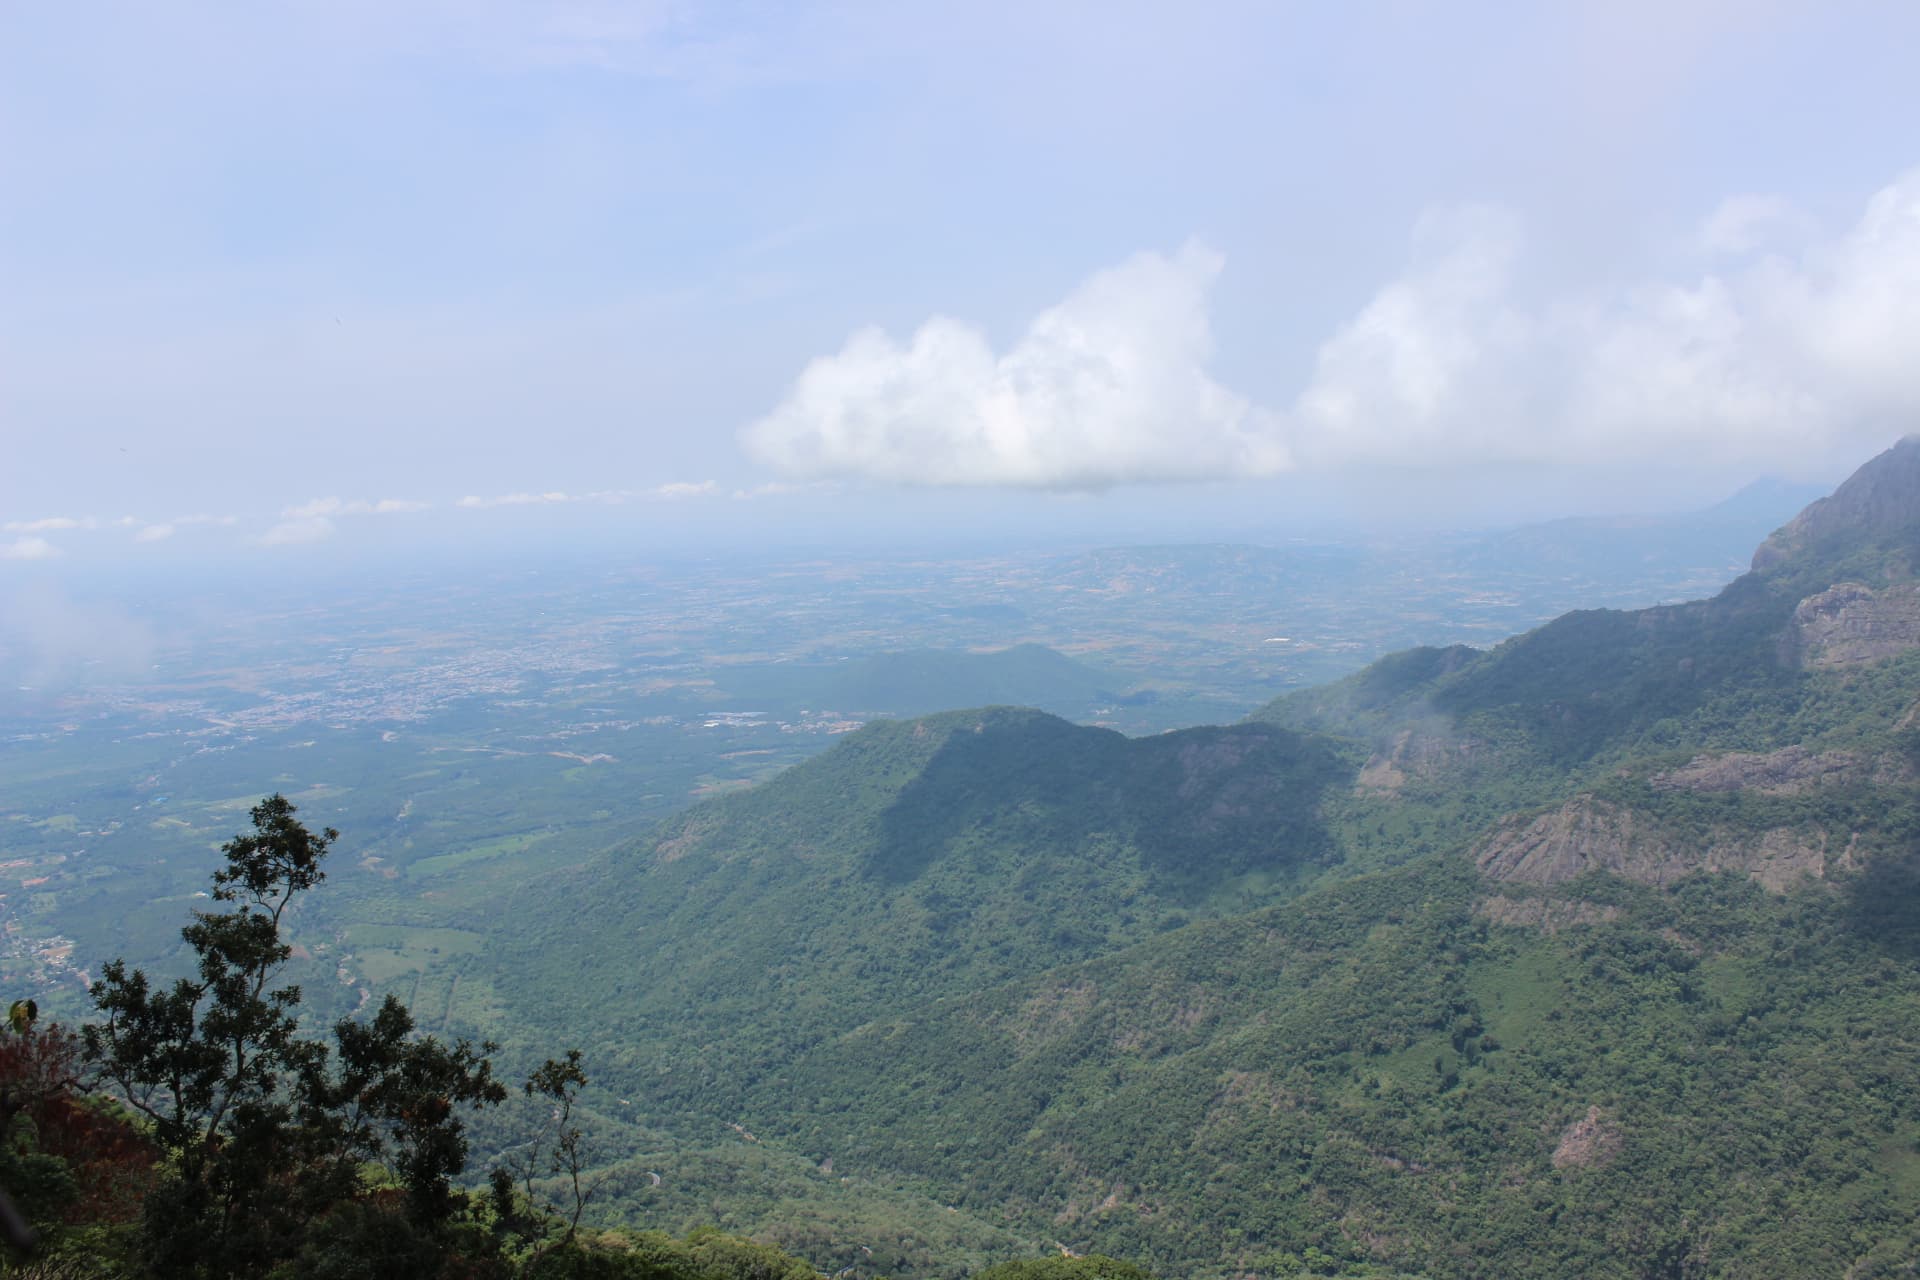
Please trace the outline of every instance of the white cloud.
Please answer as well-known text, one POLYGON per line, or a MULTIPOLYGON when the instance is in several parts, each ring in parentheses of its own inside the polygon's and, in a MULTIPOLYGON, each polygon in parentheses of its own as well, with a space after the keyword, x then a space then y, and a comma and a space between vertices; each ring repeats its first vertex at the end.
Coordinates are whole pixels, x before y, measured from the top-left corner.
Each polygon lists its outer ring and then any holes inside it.
POLYGON ((1410 264, 1321 344, 1307 385, 1284 412, 1261 409, 1209 377, 1206 295, 1221 259, 1193 245, 1171 259, 1147 253, 1094 277, 1036 319, 1012 349, 996 355, 980 332, 949 318, 930 319, 905 343, 874 329, 855 333, 840 353, 811 362, 778 408, 742 433, 748 452, 791 478, 853 477, 916 485, 990 485, 1088 491, 1119 483, 1265 476, 1296 466, 1647 462, 1678 459, 1789 467, 1857 456, 1920 424, 1920 170, 1874 194, 1854 226, 1824 235, 1810 217, 1774 197, 1736 196, 1701 222, 1692 272, 1543 292, 1530 277, 1529 237, 1518 213, 1489 205, 1433 211, 1416 225, 1410 264))
POLYGON ((1768 202, 1743 198, 1709 218, 1702 242, 1738 260, 1680 282, 1654 280, 1536 300, 1524 288, 1519 220, 1498 210, 1474 210, 1428 221, 1417 238, 1413 264, 1321 347, 1313 379, 1289 414, 1289 434, 1304 465, 1346 462, 1418 464, 1491 461, 1616 462, 1698 456, 1775 465, 1874 447, 1920 420, 1920 172, 1879 191, 1857 224, 1839 236, 1807 239, 1805 221, 1768 202))
POLYGON ((237 517, 230 515, 215 515, 202 513, 173 517, 168 523, 178 527, 205 525, 232 526, 237 522, 237 517))
POLYGON ((1307 463, 1352 455, 1403 454, 1418 447, 1469 454, 1497 444, 1514 422, 1529 420, 1528 382, 1547 380, 1529 366, 1536 332, 1507 297, 1521 232, 1516 218, 1494 207, 1470 207, 1425 217, 1415 231, 1415 262, 1405 276, 1384 288, 1320 350, 1314 381, 1296 404, 1292 427, 1307 463))
POLYGON ((145 526, 136 533, 133 540, 138 543, 150 543, 162 541, 173 536, 176 530, 174 525, 169 523, 158 523, 145 526))
POLYGON ((344 500, 338 497, 323 497, 283 510, 283 517, 290 520, 305 520, 338 516, 412 513, 428 510, 431 505, 425 502, 395 499, 365 500, 344 500))
POLYGON ((713 496, 719 492, 719 486, 711 480, 702 482, 670 482, 659 485, 648 491, 651 496, 666 500, 677 500, 713 496))
POLYGON ((335 524, 323 514, 289 519, 275 525, 260 537, 259 542, 269 546, 310 544, 330 538, 335 531, 335 524))
POLYGON ((1813 230, 1810 220, 1785 199, 1766 195, 1743 195, 1728 198, 1701 223, 1698 237, 1700 246, 1709 253, 1738 255, 1750 253, 1778 242, 1782 237, 1803 235, 1813 230))
POLYGON ((797 483, 772 480, 753 487, 733 490, 731 496, 734 500, 747 501, 810 492, 828 491, 838 487, 832 482, 797 483))
POLYGON ((11 543, 0 544, 0 559, 21 560, 39 560, 53 558, 59 554, 58 548, 42 537, 34 536, 20 537, 11 543))
POLYGON ((541 493, 519 492, 489 497, 470 495, 460 498, 456 505, 468 509, 487 509, 496 507, 559 504, 569 503, 578 500, 561 491, 550 491, 541 493))
POLYGON ((10 521, 0 526, 0 530, 10 533, 33 534, 81 529, 90 530, 98 526, 94 517, 76 517, 58 516, 24 521, 10 521))
POLYGON ((1215 382, 1205 371, 1211 348, 1206 298, 1223 260, 1205 246, 1190 244, 1171 257, 1146 252, 1086 280, 1063 301, 1036 316, 1013 348, 997 355, 979 330, 947 317, 930 318, 905 344, 874 328, 854 333, 839 354, 812 361, 781 405, 742 434, 753 457, 793 477, 858 477, 918 485, 984 485, 1093 490, 1124 483, 1273 475, 1291 462, 1277 418, 1215 382))
POLYGON ((282 515, 290 520, 310 520, 328 517, 341 512, 345 504, 337 496, 310 500, 306 503, 283 508, 282 515))
POLYGON ((644 490, 614 489, 577 493, 562 491, 516 492, 486 497, 471 494, 458 500, 455 506, 471 510, 511 507, 590 504, 595 505, 620 505, 637 498, 672 501, 716 495, 721 491, 714 481, 691 482, 679 481, 663 483, 644 490))

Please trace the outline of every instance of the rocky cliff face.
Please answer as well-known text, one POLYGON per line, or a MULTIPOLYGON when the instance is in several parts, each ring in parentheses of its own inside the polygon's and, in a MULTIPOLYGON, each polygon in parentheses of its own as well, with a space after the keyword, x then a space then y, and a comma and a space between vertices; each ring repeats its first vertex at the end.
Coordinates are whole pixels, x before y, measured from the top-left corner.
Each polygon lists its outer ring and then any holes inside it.
POLYGON ((1738 752, 1699 756, 1682 766, 1653 774, 1648 781, 1657 790, 1682 790, 1706 793, 1749 791, 1766 795, 1799 795, 1821 787, 1866 783, 1892 785, 1912 781, 1912 773, 1898 760, 1846 751, 1815 752, 1797 744, 1767 753, 1738 752))
POLYGON ((1482 873, 1493 880, 1544 886, 1564 884, 1591 872, 1604 872, 1649 885, 1666 886, 1694 873, 1730 871, 1744 873, 1773 891, 1780 892, 1805 877, 1824 877, 1828 871, 1853 866, 1852 843, 1835 849, 1824 831, 1775 828, 1761 832, 1715 831, 1704 840, 1681 836, 1646 815, 1583 794, 1548 813, 1530 818, 1518 816, 1502 821, 1481 844, 1474 857, 1482 873))
POLYGON ((1357 795, 1395 796, 1409 780, 1430 780, 1452 764, 1470 757, 1478 745, 1470 739, 1428 728, 1406 728, 1395 734, 1389 743, 1370 757, 1358 775, 1354 789, 1357 795))
POLYGON ((1910 584, 1894 585, 1877 592, 1859 583, 1842 583, 1801 601, 1780 644, 1783 661, 1802 668, 1843 667, 1881 660, 1920 645, 1920 588, 1910 584))

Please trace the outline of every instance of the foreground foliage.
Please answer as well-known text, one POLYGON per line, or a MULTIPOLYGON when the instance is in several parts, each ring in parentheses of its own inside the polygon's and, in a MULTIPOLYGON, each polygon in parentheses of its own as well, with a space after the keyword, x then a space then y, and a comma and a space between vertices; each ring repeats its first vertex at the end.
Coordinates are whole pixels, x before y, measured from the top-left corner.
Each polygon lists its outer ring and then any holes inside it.
POLYGON ((75 1032, 39 1025, 32 1002, 17 1002, 0 1037, 0 1177, 37 1230, 43 1275, 197 1277, 627 1276, 673 1280, 813 1277, 813 1269, 777 1251, 713 1233, 678 1242, 661 1237, 578 1238, 584 1134, 567 1117, 586 1076, 577 1050, 536 1070, 522 1091, 558 1119, 524 1146, 526 1168, 574 1174, 570 1214, 501 1176, 486 1197, 457 1186, 468 1160, 467 1118, 507 1099, 489 1056, 496 1046, 417 1035, 411 1014, 390 995, 370 1018, 336 1023, 331 1046, 305 1036, 297 1018, 301 991, 275 981, 292 954, 280 933, 299 896, 319 884, 334 831, 309 832, 277 794, 252 809, 253 831, 226 844, 211 896, 231 909, 196 913, 182 933, 195 973, 162 985, 116 961, 91 992, 101 1019, 75 1032))

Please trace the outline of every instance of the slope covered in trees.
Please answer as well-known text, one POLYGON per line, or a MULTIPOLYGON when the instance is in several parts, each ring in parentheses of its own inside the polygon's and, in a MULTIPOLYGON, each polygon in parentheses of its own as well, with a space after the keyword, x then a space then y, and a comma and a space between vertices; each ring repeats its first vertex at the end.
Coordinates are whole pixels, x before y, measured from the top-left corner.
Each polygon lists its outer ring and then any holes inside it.
POLYGON ((253 831, 229 842, 210 897, 226 909, 196 911, 182 933, 195 971, 166 983, 112 961, 90 992, 98 1017, 76 1031, 40 1025, 33 1001, 16 1001, 0 1037, 0 1184, 0 1248, 7 1263, 29 1260, 40 1274, 67 1277, 600 1277, 635 1280, 814 1280, 814 1267, 775 1248, 703 1228, 678 1241, 660 1232, 579 1230, 602 1175, 586 1166, 592 1144, 575 1111, 588 1080, 577 1049, 534 1070, 521 1090, 533 1114, 514 1143, 496 1151, 483 1193, 468 1167, 470 1122, 509 1097, 489 1057, 499 1046, 418 1035, 411 1014, 391 995, 371 1017, 339 1020, 329 1043, 299 1023, 300 989, 283 981, 292 950, 281 932, 289 915, 322 880, 334 830, 311 833, 277 794, 252 809, 253 831))
MULTIPOLYGON (((460 1253, 533 1274, 710 1275, 962 1275, 986 1259, 1050 1246, 1062 1256, 986 1274, 1131 1276, 1131 1257, 1167 1276, 1910 1276, 1920 1249, 1920 442, 1886 453, 1766 542, 1749 573, 1711 600, 1645 610, 1578 612, 1492 649, 1415 649, 1332 686, 1280 699, 1247 723, 1133 739, 1004 706, 873 725, 759 788, 689 809, 640 840, 480 912, 502 1016, 486 1028, 537 1061, 539 1045, 582 1044, 536 1080, 587 1179, 667 1164, 673 1185, 612 1184, 581 1224, 732 1214, 809 1259, 718 1235, 582 1234, 533 1208, 557 1183, 535 1176, 483 1196, 453 1178, 445 1146, 410 1179, 408 1065, 443 1065, 487 1102, 485 1052, 409 1035, 399 1006, 336 1030, 331 1054, 292 1032, 266 986, 238 986, 275 1076, 245 1115, 284 1152, 351 1151, 354 1178, 312 1215, 345 1231, 397 1213, 415 1240, 507 1241, 460 1253), (364 1138, 329 1124, 328 1100, 392 1097, 364 1138), (578 1092, 580 1062, 610 1089, 578 1092), (366 1177, 393 1168, 386 1200, 366 1177)), ((182 1204, 195 1242, 223 1240, 205 1191, 273 1184, 214 1175, 258 1149, 230 1120, 218 1155, 193 1151, 160 1108, 121 1184, 58 1175, 59 1153, 16 1143, 13 1169, 64 1204, 92 1196, 107 1235, 142 1231, 128 1205, 182 1204)), ((277 929, 203 915, 187 940, 222 963, 201 971, 202 996, 281 955, 277 929)), ((97 993, 103 1012, 166 1029, 164 999, 202 998, 111 970, 97 993)), ((111 1023, 94 1045, 136 1102, 143 1075, 125 1070, 111 1023)), ((504 1154, 524 1139, 481 1115, 473 1141, 504 1154)), ((283 1254, 277 1264, 316 1269, 322 1254, 283 1254)))
POLYGON ((699 808, 521 906, 532 938, 508 956, 510 997, 528 1018, 595 1026, 617 1077, 678 1123, 734 1122, 817 1163, 918 1188, 973 1214, 1194 1277, 1363 1269, 1436 1275, 1908 1275, 1920 1178, 1918 959, 1920 649, 1913 570, 1920 541, 1920 444, 1904 442, 1768 542, 1750 573, 1710 600, 1633 612, 1579 612, 1492 649, 1399 654, 1340 684, 1280 700, 1247 725, 1130 742, 1026 713, 991 710, 874 727, 756 792, 699 808), (577 943, 550 946, 561 909, 577 943))
POLYGON ((521 895, 497 966, 524 1016, 538 1025, 590 1027, 588 1049, 606 1068, 646 1081, 644 1092, 663 1113, 686 1107, 717 1116, 796 1052, 885 1011, 956 996, 1072 960, 1103 954, 1194 918, 1289 892, 1332 853, 1320 799, 1350 782, 1351 764, 1325 745, 1268 725, 1199 729, 1134 740, 1023 709, 996 708, 872 725, 759 789, 695 808, 639 844, 521 895))

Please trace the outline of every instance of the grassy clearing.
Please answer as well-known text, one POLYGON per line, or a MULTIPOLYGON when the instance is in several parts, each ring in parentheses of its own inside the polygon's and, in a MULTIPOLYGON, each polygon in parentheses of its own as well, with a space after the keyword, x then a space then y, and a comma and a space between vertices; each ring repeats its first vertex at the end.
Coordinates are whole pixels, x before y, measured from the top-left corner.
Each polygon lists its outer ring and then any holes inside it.
POLYGON ((1470 986, 1489 1029, 1502 1043, 1513 1045, 1525 1044, 1537 1037, 1549 1013, 1560 1005, 1565 955, 1546 935, 1535 935, 1520 946, 1511 958, 1477 972, 1470 986))
POLYGON ((480 948, 480 934, 457 929, 374 924, 356 924, 346 928, 346 942, 354 957, 353 966, 369 984, 386 985, 405 975, 423 973, 449 960, 472 954, 480 948))
POLYGON ((556 833, 549 831, 540 831, 503 836, 469 845, 449 853, 436 855, 410 863, 405 870, 410 877, 439 875, 473 863, 523 853, 533 846, 551 838, 556 833))

